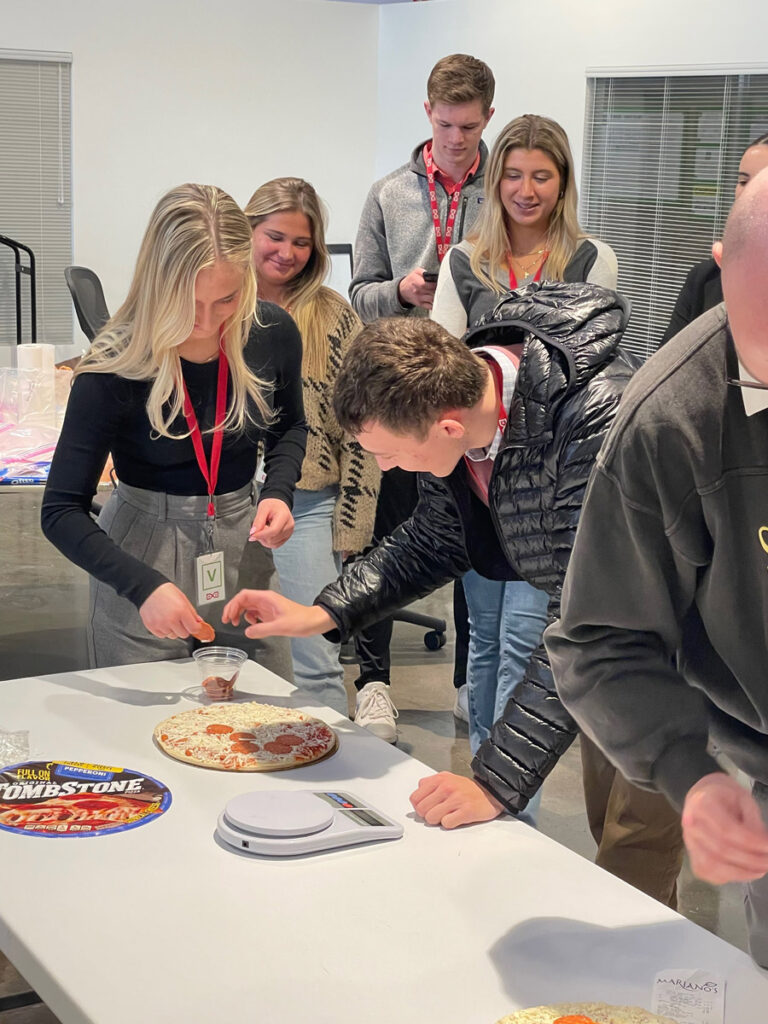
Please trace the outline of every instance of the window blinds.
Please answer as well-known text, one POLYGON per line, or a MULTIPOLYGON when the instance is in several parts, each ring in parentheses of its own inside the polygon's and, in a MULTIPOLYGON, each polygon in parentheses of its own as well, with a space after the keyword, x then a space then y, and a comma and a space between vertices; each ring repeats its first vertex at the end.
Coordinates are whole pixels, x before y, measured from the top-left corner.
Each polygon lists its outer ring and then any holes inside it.
POLYGON ((589 74, 581 196, 581 220, 586 231, 611 244, 619 263, 619 288, 632 302, 632 314, 625 338, 625 346, 645 359, 655 351, 668 324, 679 291, 691 266, 711 256, 711 244, 719 238, 731 205, 740 157, 751 140, 768 130, 768 73, 633 76, 589 74))
MULTIPOLYGON (((37 278, 37 341, 60 345, 73 344, 73 308, 63 275, 63 268, 72 263, 71 136, 71 66, 65 54, 56 56, 23 54, 18 59, 12 51, 0 51, 0 233, 30 247, 35 254, 37 278)), ((0 245, 0 345, 16 345, 14 255, 11 249, 0 245)), ((29 276, 21 277, 23 341, 31 341, 30 325, 29 276)), ((23 253, 22 264, 28 265, 28 257, 23 253)))

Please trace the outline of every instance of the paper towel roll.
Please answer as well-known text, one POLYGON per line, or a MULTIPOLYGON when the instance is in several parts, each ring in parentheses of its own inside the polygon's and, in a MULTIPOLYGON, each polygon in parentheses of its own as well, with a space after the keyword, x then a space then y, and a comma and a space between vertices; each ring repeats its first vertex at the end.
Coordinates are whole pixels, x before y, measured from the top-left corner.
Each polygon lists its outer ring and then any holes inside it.
POLYGON ((17 346, 17 369, 38 369, 53 374, 55 366, 55 346, 50 344, 25 343, 17 346))
POLYGON ((18 423, 27 425, 56 426, 55 376, 55 346, 48 344, 23 344, 17 346, 18 396, 18 423))

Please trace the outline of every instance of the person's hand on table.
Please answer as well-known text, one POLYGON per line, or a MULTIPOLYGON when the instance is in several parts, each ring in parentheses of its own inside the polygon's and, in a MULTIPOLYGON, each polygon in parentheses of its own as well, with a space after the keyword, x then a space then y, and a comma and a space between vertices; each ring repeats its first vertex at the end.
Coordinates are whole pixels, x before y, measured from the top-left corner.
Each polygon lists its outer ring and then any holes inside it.
POLYGON ((222 614, 222 622, 238 626, 242 617, 251 625, 245 631, 246 636, 252 638, 262 638, 270 636, 288 636, 303 637, 324 633, 336 628, 336 624, 328 613, 318 606, 305 606, 292 601, 281 595, 271 591, 242 590, 225 605, 222 614))
POLYGON ((693 873, 698 877, 712 884, 722 884, 734 881, 745 882, 759 878, 768 873, 768 830, 764 824, 759 806, 751 794, 726 774, 717 772, 703 777, 689 790, 684 803, 682 815, 682 830, 693 873))
POLYGON ((183 592, 171 582, 159 586, 143 603, 139 609, 139 614, 144 625, 151 634, 161 639, 185 639, 197 629, 202 621, 201 617, 183 592))
POLYGON ((424 281, 424 268, 415 268, 398 283, 398 298, 402 304, 420 307, 431 310, 435 296, 436 282, 424 281))
POLYGON ((278 548, 288 541, 294 531, 294 521, 291 511, 285 502, 279 499, 271 498, 265 498, 258 503, 255 517, 249 535, 249 541, 257 541, 267 548, 273 549, 278 548))
POLYGON ((491 820, 503 812, 504 806, 478 783, 471 779, 448 772, 440 772, 421 780, 410 799, 415 811, 428 824, 450 829, 463 825, 491 820))

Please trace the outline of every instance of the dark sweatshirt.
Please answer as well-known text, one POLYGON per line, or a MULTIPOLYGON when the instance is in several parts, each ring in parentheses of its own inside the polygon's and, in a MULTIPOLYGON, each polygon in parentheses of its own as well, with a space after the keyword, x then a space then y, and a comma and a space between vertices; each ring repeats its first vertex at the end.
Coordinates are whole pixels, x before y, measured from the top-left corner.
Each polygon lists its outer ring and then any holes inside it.
POLYGON ((662 791, 679 807, 693 783, 719 767, 707 752, 708 735, 751 777, 768 783, 768 410, 747 417, 740 388, 726 385, 726 376, 739 376, 736 356, 722 304, 695 321, 644 366, 629 385, 589 486, 563 592, 561 616, 544 637, 561 699, 583 729, 633 783, 662 791))

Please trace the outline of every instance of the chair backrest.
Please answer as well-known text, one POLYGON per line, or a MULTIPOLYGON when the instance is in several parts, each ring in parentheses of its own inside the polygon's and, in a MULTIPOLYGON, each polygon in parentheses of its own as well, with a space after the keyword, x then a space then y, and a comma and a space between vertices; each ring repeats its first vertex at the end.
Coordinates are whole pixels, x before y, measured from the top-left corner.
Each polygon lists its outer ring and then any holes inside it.
POLYGON ((101 283, 95 272, 86 267, 70 266, 64 269, 64 276, 71 295, 80 327, 91 342, 110 317, 104 296, 101 283))
POLYGON ((326 284, 343 296, 347 296, 353 273, 353 246, 348 243, 329 244, 327 248, 332 257, 337 257, 331 260, 331 272, 326 284))
POLYGON ((327 246, 328 252, 332 255, 345 255, 348 257, 349 263, 350 274, 353 274, 353 246, 349 243, 341 243, 337 244, 328 244, 327 246))

